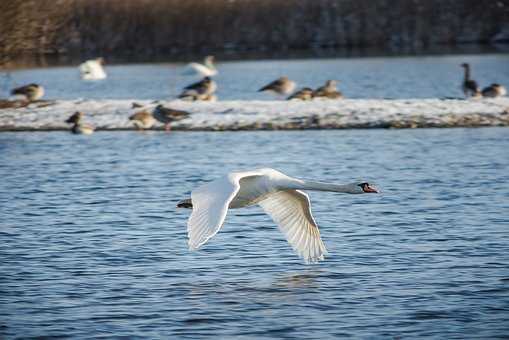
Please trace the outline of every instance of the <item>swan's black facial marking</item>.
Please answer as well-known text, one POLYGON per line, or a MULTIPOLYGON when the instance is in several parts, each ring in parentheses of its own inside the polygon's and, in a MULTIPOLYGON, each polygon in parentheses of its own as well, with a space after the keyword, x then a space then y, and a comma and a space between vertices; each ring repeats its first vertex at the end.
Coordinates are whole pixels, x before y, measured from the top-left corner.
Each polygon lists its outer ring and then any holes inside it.
POLYGON ((370 186, 369 183, 365 182, 357 185, 362 189, 364 193, 378 193, 378 191, 370 186))
POLYGON ((186 208, 190 209, 194 207, 193 206, 191 200, 186 200, 181 202, 180 201, 177 205, 177 208, 186 208))
POLYGON ((366 182, 358 184, 358 186, 362 188, 363 190, 367 187, 369 187, 369 183, 366 182))

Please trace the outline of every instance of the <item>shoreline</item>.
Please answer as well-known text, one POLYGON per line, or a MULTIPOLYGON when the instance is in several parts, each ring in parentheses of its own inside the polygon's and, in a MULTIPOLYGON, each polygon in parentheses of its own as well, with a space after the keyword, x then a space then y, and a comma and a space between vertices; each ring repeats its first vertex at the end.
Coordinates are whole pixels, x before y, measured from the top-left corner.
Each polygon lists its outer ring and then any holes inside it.
MULTIPOLYGON (((0 109, 0 132, 13 131, 61 131, 71 129, 64 121, 75 111, 85 112, 85 122, 95 126, 97 130, 115 131, 136 130, 127 118, 135 112, 145 110, 150 111, 158 104, 177 109, 187 111, 191 114, 190 118, 172 124, 172 131, 224 131, 336 129, 439 128, 509 126, 509 97, 490 99, 364 99, 318 100, 308 102, 286 101, 230 101, 204 102, 128 100, 61 100, 36 102, 24 107, 0 109), (135 109, 131 108, 133 101, 143 106, 135 109)), ((162 124, 157 123, 151 130, 163 130, 162 124)))

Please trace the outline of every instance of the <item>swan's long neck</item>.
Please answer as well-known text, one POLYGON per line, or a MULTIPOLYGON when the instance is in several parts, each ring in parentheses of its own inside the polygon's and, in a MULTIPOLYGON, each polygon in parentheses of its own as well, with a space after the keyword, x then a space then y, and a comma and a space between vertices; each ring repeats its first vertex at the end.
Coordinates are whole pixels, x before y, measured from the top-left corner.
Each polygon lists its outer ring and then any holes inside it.
POLYGON ((292 180, 290 185, 291 189, 304 190, 324 191, 344 193, 348 193, 355 194, 359 192, 354 184, 339 185, 335 184, 321 182, 317 182, 304 180, 297 180, 292 180))

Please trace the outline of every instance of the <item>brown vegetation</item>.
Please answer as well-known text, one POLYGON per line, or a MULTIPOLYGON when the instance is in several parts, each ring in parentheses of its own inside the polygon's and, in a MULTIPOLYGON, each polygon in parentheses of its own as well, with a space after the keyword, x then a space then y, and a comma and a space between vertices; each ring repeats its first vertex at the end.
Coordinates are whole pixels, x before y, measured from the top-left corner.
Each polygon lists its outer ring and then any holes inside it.
POLYGON ((509 0, 280 0, 26 0, 0 1, 0 54, 5 57, 23 53, 89 54, 93 55, 140 54, 149 55, 163 53, 200 52, 231 49, 237 51, 262 50, 303 49, 326 47, 410 46, 415 47, 437 44, 488 43, 496 36, 509 39, 509 0))

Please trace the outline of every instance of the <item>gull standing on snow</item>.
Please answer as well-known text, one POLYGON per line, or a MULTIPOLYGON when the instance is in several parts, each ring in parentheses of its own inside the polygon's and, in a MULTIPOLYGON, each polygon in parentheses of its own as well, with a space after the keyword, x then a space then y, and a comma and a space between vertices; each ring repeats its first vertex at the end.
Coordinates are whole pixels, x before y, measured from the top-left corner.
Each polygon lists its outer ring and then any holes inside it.
POLYGON ((188 64, 182 74, 185 75, 190 75, 206 77, 211 77, 217 75, 218 72, 214 65, 214 56, 206 56, 204 59, 204 63, 202 64, 194 62, 188 64))
POLYGON ((107 77, 106 73, 103 67, 104 63, 104 59, 102 57, 96 59, 88 60, 83 63, 79 66, 81 77, 84 80, 101 80, 107 77))
POLYGON ((289 80, 289 78, 285 76, 283 76, 259 89, 258 92, 262 92, 267 91, 272 92, 279 95, 287 95, 294 91, 296 84, 294 81, 289 80))
POLYGON ((258 204, 270 215, 295 251, 308 263, 323 260, 327 250, 321 239, 317 224, 312 216, 309 197, 303 190, 309 190, 326 191, 352 194, 377 193, 375 189, 365 182, 342 185, 308 181, 293 178, 273 169, 259 169, 254 171, 236 172, 229 173, 225 176, 203 185, 193 190, 190 199, 181 200, 176 206, 183 208, 192 208, 192 212, 187 224, 189 249, 194 250, 199 248, 218 232, 224 222, 228 209, 240 208, 258 204))
POLYGON ((33 101, 38 100, 44 96, 44 90, 43 86, 40 85, 35 83, 32 83, 27 85, 12 89, 11 92, 12 95, 21 95, 25 97, 27 101, 33 101))

